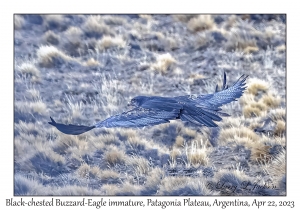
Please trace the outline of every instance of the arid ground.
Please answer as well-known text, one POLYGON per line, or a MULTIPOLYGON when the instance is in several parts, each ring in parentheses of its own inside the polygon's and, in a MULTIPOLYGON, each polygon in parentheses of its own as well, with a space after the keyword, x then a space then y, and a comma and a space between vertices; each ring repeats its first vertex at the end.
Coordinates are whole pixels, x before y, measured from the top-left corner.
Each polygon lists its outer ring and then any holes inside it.
POLYGON ((286 15, 217 15, 14 15, 14 195, 286 195, 286 15), (77 136, 65 135, 47 123, 51 115, 58 123, 92 125, 111 116, 128 110, 127 104, 131 98, 140 95, 170 97, 184 95, 213 93, 217 84, 221 86, 224 70, 230 86, 243 74, 248 74, 247 89, 240 99, 222 107, 223 111, 231 115, 220 121, 217 128, 199 127, 179 120, 164 124, 141 128, 98 128, 77 136))

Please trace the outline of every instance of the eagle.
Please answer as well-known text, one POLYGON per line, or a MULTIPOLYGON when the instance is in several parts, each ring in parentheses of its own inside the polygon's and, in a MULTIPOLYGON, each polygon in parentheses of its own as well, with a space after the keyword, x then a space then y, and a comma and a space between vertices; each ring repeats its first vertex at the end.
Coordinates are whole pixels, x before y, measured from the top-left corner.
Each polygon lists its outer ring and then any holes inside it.
POLYGON ((226 80, 226 74, 224 71, 223 80, 223 84, 220 90, 216 84, 215 92, 211 94, 201 95, 187 95, 175 97, 145 96, 137 96, 131 99, 128 105, 133 106, 133 109, 130 110, 117 115, 112 116, 91 126, 77 125, 69 124, 69 125, 58 123, 50 116, 51 122, 47 122, 63 133, 71 135, 78 135, 96 128, 106 127, 107 128, 117 127, 130 128, 134 128, 157 125, 157 124, 168 123, 172 120, 179 119, 183 121, 189 122, 198 126, 217 127, 218 125, 213 121, 221 121, 223 117, 229 116, 228 114, 221 112, 221 106, 236 100, 241 97, 246 88, 246 80, 249 75, 242 75, 232 86, 228 87, 226 80))

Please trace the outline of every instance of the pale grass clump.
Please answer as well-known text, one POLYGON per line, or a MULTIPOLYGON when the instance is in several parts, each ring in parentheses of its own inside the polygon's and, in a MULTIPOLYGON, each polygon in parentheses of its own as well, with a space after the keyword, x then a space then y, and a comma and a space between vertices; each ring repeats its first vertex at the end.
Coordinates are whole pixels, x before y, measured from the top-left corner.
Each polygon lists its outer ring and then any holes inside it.
POLYGON ((180 68, 178 67, 174 69, 173 72, 176 76, 179 76, 184 74, 183 70, 180 68))
POLYGON ((170 158, 173 163, 175 163, 177 158, 181 156, 182 154, 180 150, 181 149, 173 148, 170 152, 170 158))
POLYGON ((175 145, 174 143, 175 147, 181 148, 184 147, 185 143, 185 141, 183 137, 181 136, 177 136, 175 140, 175 145))
POLYGON ((87 60, 84 64, 86 66, 91 67, 100 66, 100 62, 94 59, 95 58, 91 58, 87 60))
POLYGON ((281 136, 285 134, 286 130, 286 122, 282 120, 278 120, 276 123, 275 132, 274 131, 275 135, 281 136))
POLYGON ((186 23, 190 20, 195 17, 197 17, 197 15, 189 15, 191 14, 186 15, 180 14, 175 14, 177 15, 172 15, 173 19, 176 21, 178 21, 186 23))
POLYGON ((15 128, 15 130, 16 130, 20 133, 25 133, 29 134, 30 133, 38 130, 37 126, 36 125, 36 124, 30 122, 28 123, 22 121, 18 121, 20 122, 16 124, 16 123, 14 124, 15 128))
POLYGON ((49 43, 55 45, 59 44, 60 37, 55 33, 52 31, 50 30, 46 32, 43 36, 43 38, 44 42, 49 43))
POLYGON ((126 156, 123 151, 119 151, 116 147, 113 147, 112 149, 106 152, 105 151, 104 157, 103 157, 106 162, 111 165, 115 165, 119 163, 124 163, 124 162, 126 158, 126 156))
POLYGON ((54 58, 55 59, 62 59, 66 61, 74 60, 76 59, 72 58, 59 50, 56 47, 52 46, 45 46, 43 45, 38 49, 37 54, 38 60, 41 66, 46 67, 51 67, 55 66, 54 58))
POLYGON ((160 185, 162 178, 164 175, 164 171, 160 168, 157 167, 153 169, 148 173, 147 179, 145 185, 148 188, 155 188, 160 185))
POLYGON ((37 77, 39 78, 40 76, 40 72, 35 66, 33 63, 25 63, 27 62, 23 63, 18 67, 20 68, 18 68, 20 73, 25 74, 26 74, 37 77))
POLYGON ((227 42, 225 43, 225 47, 228 51, 237 50, 242 51, 245 53, 250 53, 258 51, 259 49, 257 46, 256 41, 254 38, 250 38, 246 31, 243 31, 239 29, 233 28, 231 28, 230 32, 224 34, 227 39, 227 42))
POLYGON ((108 169, 110 170, 100 170, 99 177, 101 180, 106 180, 111 178, 113 179, 117 179, 121 176, 116 172, 115 171, 108 169))
POLYGON ((221 130, 219 136, 219 140, 220 144, 225 145, 229 143, 229 142, 242 141, 242 140, 254 142, 258 142, 260 138, 255 132, 246 127, 242 126, 240 127, 233 127, 221 130))
POLYGON ((133 184, 131 184, 131 183, 127 181, 125 182, 121 185, 119 191, 118 189, 118 194, 127 195, 134 195, 138 196, 141 195, 141 191, 143 187, 144 186, 133 184))
POLYGON ((23 113, 36 113, 42 115, 47 115, 48 113, 47 105, 40 99, 29 102, 25 102, 19 101, 15 102, 15 111, 23 113))
POLYGON ((131 156, 133 157, 128 157, 125 162, 127 166, 128 165, 133 166, 136 174, 141 175, 147 175, 150 170, 150 168, 149 161, 146 159, 145 158, 136 156, 131 156))
POLYGON ((43 15, 43 19, 44 19, 46 23, 50 23, 50 22, 58 24, 60 24, 64 22, 64 15, 56 15, 53 14, 49 15, 43 15))
POLYGON ((269 108, 263 103, 259 101, 260 102, 255 102, 249 103, 249 104, 244 106, 243 109, 243 114, 244 116, 249 118, 253 116, 254 115, 255 117, 259 117, 264 115, 266 110, 269 108))
POLYGON ((40 94, 39 90, 38 90, 34 88, 29 88, 31 89, 27 89, 26 92, 27 96, 31 99, 33 100, 37 100, 41 98, 40 95, 40 94))
POLYGON ((104 15, 106 16, 102 16, 102 18, 106 24, 111 25, 122 25, 126 24, 126 19, 125 19, 121 17, 110 15, 104 15))
POLYGON ((279 155, 274 158, 267 164, 263 165, 264 170, 270 175, 273 177, 271 178, 282 177, 286 172, 286 155, 284 149, 279 155))
POLYGON ((266 163, 268 163, 272 157, 269 152, 271 147, 272 146, 265 145, 262 143, 256 143, 250 148, 251 152, 250 160, 251 159, 253 161, 265 164, 266 163))
POLYGON ((83 178, 87 178, 89 177, 90 169, 91 169, 89 165, 85 163, 81 165, 77 170, 78 175, 83 178))
POLYGON ((32 178, 27 178, 19 174, 15 174, 14 179, 14 192, 16 192, 15 196, 19 196, 30 195, 30 196, 35 195, 44 195, 46 194, 45 189, 48 189, 45 187, 40 183, 36 180, 32 178))
POLYGON ((187 27, 190 31, 195 32, 197 32, 207 30, 214 28, 215 24, 213 18, 212 19, 211 15, 198 15, 198 16, 193 18, 187 23, 187 27))
POLYGON ((275 47, 276 51, 281 52, 285 52, 286 50, 286 46, 284 45, 279 45, 281 46, 277 46, 276 49, 275 47))
POLYGON ((47 113, 47 105, 41 100, 36 100, 38 101, 31 102, 30 101, 29 106, 32 111, 42 115, 46 115, 47 113))
POLYGON ((94 177, 100 177, 101 171, 97 166, 94 166, 92 167, 85 163, 83 163, 76 171, 76 173, 80 176, 78 177, 89 179, 87 178, 94 177))
POLYGON ((102 184, 101 191, 104 192, 100 194, 105 195, 112 196, 116 195, 116 194, 119 190, 119 186, 118 186, 114 184, 104 184, 103 186, 102 184))
MULTIPOLYGON (((55 145, 54 145, 56 149, 59 153, 66 153, 68 149, 74 147, 78 148, 80 143, 80 141, 77 136, 69 135, 64 135, 60 133, 57 134, 60 134, 55 142, 55 145)), ((53 127, 53 129, 57 130, 57 129, 53 127)))
POLYGON ((176 61, 173 57, 173 56, 168 53, 160 55, 157 58, 156 63, 152 64, 152 69, 153 69, 162 74, 166 74, 171 66, 176 63, 176 61))
POLYGON ((76 41, 79 41, 81 36, 83 35, 83 31, 79 28, 78 27, 70 26, 64 33, 65 36, 72 41, 71 39, 76 39, 76 41))
POLYGON ((270 110, 270 117, 273 118, 271 119, 275 121, 280 120, 284 120, 285 122, 286 116, 286 109, 282 108, 278 108, 270 110))
POLYGON ((111 144, 115 144, 119 143, 119 140, 115 135, 111 134, 107 134, 99 136, 99 140, 105 144, 107 145, 111 144))
POLYGON ((83 29, 86 33, 91 34, 93 34, 99 36, 103 34, 109 35, 111 33, 111 29, 104 23, 103 17, 99 16, 100 15, 96 16, 92 15, 93 16, 89 16, 83 25, 83 29))
POLYGON ((280 97, 279 96, 275 96, 275 95, 269 92, 269 93, 263 95, 261 99, 260 100, 269 108, 275 108, 279 106, 281 101, 280 97))
POLYGON ((127 139, 127 143, 132 147, 130 148, 141 148, 145 147, 145 143, 140 137, 136 136, 134 137, 130 137, 127 139))
POLYGON ((209 160, 208 155, 210 153, 210 149, 207 148, 204 144, 200 145, 199 145, 197 141, 192 141, 191 146, 186 146, 185 150, 187 158, 187 166, 196 166, 203 165, 205 166, 209 164, 209 160))
POLYGON ((194 49, 198 49, 205 46, 207 44, 212 40, 212 38, 210 34, 211 33, 201 32, 200 34, 199 32, 195 38, 194 43, 194 49))
POLYGON ((261 80, 257 78, 254 78, 249 80, 248 86, 244 94, 241 98, 240 102, 243 106, 243 115, 248 118, 253 117, 258 117, 266 115, 266 113, 272 109, 276 108, 280 105, 281 101, 280 97, 275 95, 277 94, 276 93, 271 91, 270 89, 270 85, 267 81, 261 80))
MULTIPOLYGON (((24 136, 19 135, 15 137, 14 142, 14 160, 17 164, 18 163, 23 166, 27 167, 28 170, 33 169, 29 166, 24 164, 23 163, 34 156, 37 152, 33 146, 32 148, 32 145, 34 141, 26 139, 26 137, 29 135, 22 135, 24 136)), ((28 137, 31 137, 35 139, 33 135, 32 135, 28 137)))
POLYGON ((266 81, 256 78, 252 78, 247 81, 247 88, 245 92, 246 94, 248 93, 253 95, 257 95, 258 93, 258 91, 262 91, 265 92, 270 89, 270 84, 266 81))
POLYGON ((188 177, 184 177, 184 176, 182 177, 165 177, 162 179, 160 187, 157 193, 157 195, 164 195, 169 194, 173 191, 180 188, 184 188, 188 182, 190 178, 188 177))
POLYGON ((83 109, 83 103, 82 101, 78 102, 74 102, 74 99, 70 96, 71 97, 67 97, 67 106, 69 109, 71 113, 71 118, 78 118, 82 117, 83 109))
POLYGON ((184 127, 181 131, 183 135, 186 135, 192 138, 195 138, 197 134, 198 133, 194 130, 187 127, 184 127))
POLYGON ((17 30, 21 29, 23 26, 25 22, 24 18, 20 15, 14 15, 14 28, 17 30))
POLYGON ((96 46, 98 50, 104 50, 113 47, 121 48, 125 48, 127 44, 127 43, 123 38, 119 36, 115 37, 107 36, 103 36, 101 40, 98 41, 97 46, 96 46))
POLYGON ((52 192, 48 194, 52 195, 65 196, 79 196, 96 195, 100 195, 101 193, 100 191, 89 188, 84 186, 70 185, 66 185, 62 187, 53 187, 52 192))

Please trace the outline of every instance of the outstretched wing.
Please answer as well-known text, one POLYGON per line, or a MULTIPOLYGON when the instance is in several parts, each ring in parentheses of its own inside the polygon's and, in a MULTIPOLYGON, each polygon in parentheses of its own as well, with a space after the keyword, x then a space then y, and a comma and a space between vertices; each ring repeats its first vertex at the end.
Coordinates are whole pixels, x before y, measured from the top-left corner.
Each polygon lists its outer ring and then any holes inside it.
POLYGON ((60 131, 63 133, 71 135, 78 135, 88 131, 94 128, 95 128, 95 126, 91 126, 75 125, 70 124, 68 125, 63 124, 55 122, 52 117, 50 117, 51 121, 52 122, 47 122, 51 125, 55 127, 60 131))
POLYGON ((103 121, 99 122, 95 124, 95 127, 104 127, 108 128, 115 127, 123 127, 127 128, 132 127, 142 127, 151 125, 155 125, 163 123, 167 123, 170 120, 176 119, 179 115, 180 111, 180 109, 174 109, 170 111, 159 110, 153 109, 136 108, 129 111, 125 112, 121 114, 110 117, 103 121))
POLYGON ((195 98, 194 101, 195 102, 199 105, 205 107, 210 107, 216 109, 225 104, 229 103, 233 101, 236 101, 236 99, 241 97, 243 93, 246 88, 245 86, 245 82, 248 76, 249 75, 243 75, 230 87, 227 86, 226 81, 226 74, 224 71, 224 77, 222 90, 218 91, 218 85, 216 86, 216 90, 214 94, 201 95, 195 98))

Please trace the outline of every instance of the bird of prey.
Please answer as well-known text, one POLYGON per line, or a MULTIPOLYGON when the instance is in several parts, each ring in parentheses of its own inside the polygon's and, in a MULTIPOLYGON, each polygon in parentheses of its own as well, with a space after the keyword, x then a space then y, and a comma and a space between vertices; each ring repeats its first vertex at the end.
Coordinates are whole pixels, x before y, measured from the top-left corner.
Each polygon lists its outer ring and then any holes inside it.
POLYGON ((215 93, 195 96, 188 95, 176 97, 143 96, 139 96, 132 98, 129 104, 135 108, 114 116, 112 116, 91 126, 75 125, 71 124, 67 125, 66 124, 56 123, 52 117, 50 117, 51 121, 49 123, 63 133, 73 135, 78 135, 95 128, 107 127, 105 128, 120 127, 128 128, 133 127, 141 127, 155 125, 169 122, 172 120, 180 119, 200 126, 215 127, 219 126, 213 121, 221 121, 223 116, 229 116, 228 114, 221 112, 221 106, 236 100, 241 97, 245 89, 246 89, 245 82, 248 75, 242 75, 230 88, 226 83, 226 74, 224 71, 223 85, 220 91, 216 85, 215 93))

